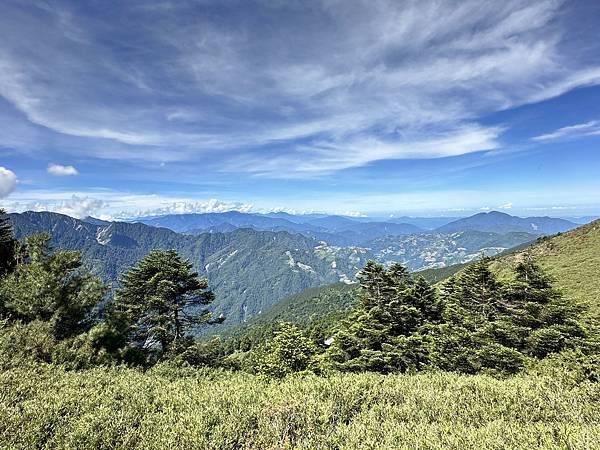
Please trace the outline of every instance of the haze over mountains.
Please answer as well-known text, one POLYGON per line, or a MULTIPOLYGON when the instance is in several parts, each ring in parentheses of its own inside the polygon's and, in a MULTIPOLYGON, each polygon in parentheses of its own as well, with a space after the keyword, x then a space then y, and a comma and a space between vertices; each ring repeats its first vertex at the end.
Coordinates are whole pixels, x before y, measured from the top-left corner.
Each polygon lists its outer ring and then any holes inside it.
POLYGON ((434 230, 428 230, 413 224, 373 221, 364 218, 318 215, 294 216, 282 213, 264 215, 235 212, 204 214, 173 215, 139 219, 136 223, 104 221, 92 218, 81 220, 54 213, 40 212, 28 212, 10 215, 18 239, 33 233, 50 232, 56 247, 81 250, 85 260, 103 279, 115 285, 120 274, 153 249, 174 249, 191 261, 202 276, 206 276, 218 299, 210 306, 216 314, 227 316, 226 327, 248 320, 272 306, 280 299, 310 288, 338 282, 353 283, 356 274, 370 258, 386 264, 399 261, 411 270, 437 268, 471 261, 482 255, 495 255, 509 248, 527 243, 548 232, 564 231, 577 225, 560 219, 542 218, 522 219, 500 213, 479 214, 470 218, 453 221, 434 230), (528 232, 522 231, 527 225, 532 229, 528 232))
POLYGON ((239 228, 249 228, 266 231, 286 231, 300 234, 322 240, 334 245, 364 245, 374 239, 389 236, 411 235, 425 233, 451 233, 463 231, 489 232, 503 234, 516 232, 536 235, 553 234, 575 228, 577 224, 564 219, 545 217, 536 217, 522 218, 495 211, 477 214, 466 218, 414 218, 402 217, 387 221, 375 219, 312 214, 306 215, 293 215, 285 213, 255 214, 231 211, 222 213, 190 214, 180 214, 138 218, 134 221, 157 227, 165 227, 177 232, 189 234, 199 234, 207 232, 227 232, 239 228))

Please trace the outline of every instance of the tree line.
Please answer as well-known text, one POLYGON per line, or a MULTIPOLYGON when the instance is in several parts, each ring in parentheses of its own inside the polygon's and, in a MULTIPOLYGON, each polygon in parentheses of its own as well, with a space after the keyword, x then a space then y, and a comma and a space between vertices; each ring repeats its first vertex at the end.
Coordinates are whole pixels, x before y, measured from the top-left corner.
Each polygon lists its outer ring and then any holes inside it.
POLYGON ((0 218, 0 357, 2 366, 30 360, 59 364, 76 369, 99 365, 125 364, 146 367, 165 361, 194 366, 213 366, 244 370, 274 377, 302 371, 325 373, 329 371, 396 373, 434 370, 505 375, 520 372, 530 360, 536 360, 567 350, 589 353, 596 351, 581 320, 585 307, 567 300, 555 289, 549 276, 532 260, 524 259, 517 264, 511 279, 501 281, 491 269, 489 259, 483 258, 438 286, 433 286, 421 277, 412 275, 400 263, 385 267, 370 260, 360 273, 355 306, 347 317, 315 332, 289 323, 275 324, 259 339, 195 340, 194 332, 198 327, 221 322, 224 318, 212 318, 207 306, 215 299, 206 279, 200 277, 190 262, 183 259, 174 251, 153 251, 122 274, 118 288, 113 293, 85 268, 79 251, 51 250, 49 234, 33 235, 20 242, 14 239, 7 218, 0 218))

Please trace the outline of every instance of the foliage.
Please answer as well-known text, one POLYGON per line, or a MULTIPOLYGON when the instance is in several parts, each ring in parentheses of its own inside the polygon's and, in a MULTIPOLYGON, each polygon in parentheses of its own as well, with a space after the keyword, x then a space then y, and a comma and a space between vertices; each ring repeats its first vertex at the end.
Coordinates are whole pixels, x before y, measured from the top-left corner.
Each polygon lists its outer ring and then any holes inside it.
POLYGON ((281 378, 292 373, 307 370, 313 365, 313 357, 316 353, 316 349, 312 340, 303 334, 301 329, 292 324, 284 323, 279 323, 273 337, 264 346, 257 348, 252 356, 254 369, 258 374, 266 375, 272 377, 281 378))
POLYGON ((183 260, 173 249, 168 251, 152 251, 135 266, 126 272, 122 278, 121 287, 117 292, 112 311, 112 315, 123 316, 129 323, 129 332, 133 342, 138 342, 147 348, 160 344, 160 351, 164 353, 177 352, 186 336, 186 332, 202 324, 209 322, 210 314, 204 307, 212 302, 214 295, 208 288, 207 280, 199 278, 197 273, 192 270, 192 263, 183 260))
POLYGON ((54 336, 60 339, 70 337, 88 329, 91 325, 90 316, 92 309, 102 301, 106 291, 100 280, 82 269, 81 253, 74 251, 61 251, 51 252, 49 244, 50 238, 47 234, 29 236, 26 241, 27 259, 17 264, 12 272, 0 281, 0 297, 4 306, 6 317, 10 320, 20 320, 26 323, 37 320, 49 322, 54 336))
POLYGON ((516 448, 592 450, 600 448, 600 384, 533 374, 499 380, 482 375, 468 376, 438 372, 414 375, 336 374, 327 377, 307 376, 271 380, 239 372, 233 373, 216 370, 194 370, 161 365, 147 372, 122 368, 100 368, 70 373, 53 366, 11 369, 0 372, 0 448, 123 449, 284 449, 376 448, 381 449, 495 449, 516 448))
POLYGON ((1 277, 12 271, 17 262, 18 244, 13 235, 12 228, 7 217, 5 217, 6 213, 3 209, 0 209, 0 277, 1 277))

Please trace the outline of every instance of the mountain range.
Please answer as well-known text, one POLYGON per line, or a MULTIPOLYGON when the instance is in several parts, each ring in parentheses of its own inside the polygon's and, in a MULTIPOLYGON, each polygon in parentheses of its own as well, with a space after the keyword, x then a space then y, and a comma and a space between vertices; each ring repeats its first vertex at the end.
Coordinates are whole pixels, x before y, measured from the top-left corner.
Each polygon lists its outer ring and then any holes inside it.
POLYGON ((322 215, 318 214, 294 215, 282 212, 265 214, 246 213, 231 211, 222 213, 184 214, 176 214, 153 217, 141 217, 132 220, 152 226, 167 228, 180 233, 193 234, 200 234, 208 232, 227 232, 242 228, 250 228, 262 231, 285 231, 299 234, 324 241, 331 245, 350 246, 367 246, 375 239, 391 236, 400 236, 437 233, 445 234, 466 231, 490 232, 502 234, 513 233, 529 233, 533 235, 542 235, 553 234, 575 228, 577 224, 560 218, 540 217, 522 218, 495 211, 477 214, 466 218, 417 218, 403 217, 384 220, 375 218, 322 215))
MULTIPOLYGON (((464 230, 446 233, 421 229, 413 225, 320 215, 295 216, 290 220, 280 213, 276 216, 238 213, 197 214, 148 218, 135 222, 111 222, 90 218, 79 220, 68 216, 46 212, 27 212, 9 215, 17 237, 22 238, 33 233, 50 232, 54 247, 80 250, 91 269, 113 286, 118 282, 120 274, 153 249, 174 249, 193 263, 196 270, 207 279, 217 298, 212 307, 214 314, 226 316, 226 327, 244 322, 266 310, 283 298, 310 288, 339 282, 349 284, 354 282, 356 274, 370 258, 384 263, 400 262, 413 271, 470 262, 482 254, 495 255, 507 249, 536 239, 537 234, 520 232, 495 233, 491 231, 464 230), (360 241, 363 245, 339 245, 340 241, 360 241), (334 236, 337 240, 324 240, 323 236, 334 236)), ((485 218, 494 219, 496 215, 486 214, 485 218)))
MULTIPOLYGON (((552 278, 567 300, 587 305, 586 321, 591 324, 600 324, 600 279, 597 268, 600 264, 600 219, 556 236, 538 238, 535 242, 506 251, 492 259, 491 268, 500 278, 508 278, 518 262, 526 258, 530 258, 540 265, 552 278)), ((339 283, 318 288, 313 288, 285 298, 278 302, 270 309, 254 318, 246 324, 231 331, 236 338, 254 339, 263 337, 265 329, 269 329, 274 322, 281 321, 289 322, 308 327, 317 327, 325 332, 331 331, 331 325, 345 316, 355 303, 355 293, 356 285, 347 286, 339 283)), ((438 269, 430 269, 417 273, 433 283, 439 283, 451 276, 461 272, 469 264, 459 264, 438 269)))
POLYGON ((239 229, 226 233, 205 233, 198 235, 180 234, 164 228, 153 227, 140 223, 111 222, 91 223, 55 213, 41 212, 28 212, 9 215, 16 237, 21 238, 34 233, 48 232, 52 235, 52 246, 81 251, 88 266, 99 276, 113 285, 118 282, 120 274, 135 263, 153 249, 174 249, 193 263, 196 270, 203 276, 207 276, 211 289, 216 293, 216 299, 212 306, 213 312, 227 317, 227 325, 242 322, 270 306, 279 299, 311 287, 338 282, 350 283, 354 276, 372 255, 368 250, 361 248, 328 246, 303 235, 284 232, 258 231, 251 229, 239 229))
POLYGON ((193 234, 200 234, 210 232, 228 232, 240 228, 250 228, 262 231, 285 231, 299 234, 328 242, 333 245, 363 245, 368 241, 375 238, 388 235, 402 235, 418 233, 425 230, 412 224, 371 221, 367 222, 340 216, 310 215, 300 215, 296 216, 284 213, 262 214, 254 214, 231 211, 220 213, 188 214, 178 214, 153 217, 143 217, 133 221, 156 227, 164 227, 180 233, 193 234))

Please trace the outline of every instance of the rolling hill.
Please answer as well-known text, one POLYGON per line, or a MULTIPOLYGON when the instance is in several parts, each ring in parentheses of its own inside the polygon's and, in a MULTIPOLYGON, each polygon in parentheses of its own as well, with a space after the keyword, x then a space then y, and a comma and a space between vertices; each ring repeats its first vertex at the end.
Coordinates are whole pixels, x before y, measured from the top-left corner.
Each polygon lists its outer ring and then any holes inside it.
POLYGON ((517 262, 527 257, 531 257, 541 265, 555 280, 556 285, 564 294, 567 298, 588 303, 590 307, 590 313, 594 320, 600 321, 600 219, 572 230, 552 237, 544 237, 539 239, 532 245, 514 252, 510 252, 496 259, 493 263, 493 267, 502 277, 510 276, 510 269, 515 266, 517 262))

